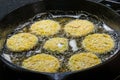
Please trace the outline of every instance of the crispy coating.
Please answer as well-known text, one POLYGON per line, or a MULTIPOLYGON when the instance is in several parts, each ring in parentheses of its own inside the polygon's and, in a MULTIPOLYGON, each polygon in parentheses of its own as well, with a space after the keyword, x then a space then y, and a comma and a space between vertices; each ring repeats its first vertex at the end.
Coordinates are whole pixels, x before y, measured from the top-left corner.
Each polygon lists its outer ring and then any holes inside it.
POLYGON ((66 38, 62 38, 56 37, 58 38, 53 38, 45 42, 47 43, 44 44, 44 48, 48 50, 61 52, 61 53, 67 50, 68 48, 68 40, 66 38))
POLYGON ((38 21, 31 25, 30 29, 31 33, 33 33, 37 35, 44 36, 50 36, 56 34, 61 28, 60 24, 58 22, 51 20, 40 20, 42 21, 38 21))
POLYGON ((38 39, 35 35, 28 33, 20 33, 16 34, 12 36, 8 39, 7 40, 6 45, 8 49, 14 52, 19 52, 26 51, 32 49, 35 45, 36 47, 37 42, 38 44, 38 39))
POLYGON ((87 20, 83 20, 78 19, 74 20, 70 22, 65 25, 64 30, 68 35, 75 37, 79 37, 87 35, 89 33, 93 32, 94 30, 94 24, 91 22, 87 20))
POLYGON ((69 69, 73 71, 85 69, 96 65, 101 63, 101 60, 94 54, 89 52, 87 53, 81 53, 75 54, 72 56, 70 58, 68 63, 69 69))
POLYGON ((51 73, 55 72, 59 69, 60 65, 59 60, 53 56, 43 53, 42 54, 38 54, 28 58, 29 59, 24 60, 22 64, 23 67, 30 70, 41 72, 51 72, 51 73))
POLYGON ((82 42, 82 44, 85 49, 86 50, 94 53, 101 54, 106 53, 110 51, 114 48, 115 44, 115 43, 111 36, 107 34, 101 34, 97 33, 95 34, 89 35, 85 37, 85 38, 82 42))

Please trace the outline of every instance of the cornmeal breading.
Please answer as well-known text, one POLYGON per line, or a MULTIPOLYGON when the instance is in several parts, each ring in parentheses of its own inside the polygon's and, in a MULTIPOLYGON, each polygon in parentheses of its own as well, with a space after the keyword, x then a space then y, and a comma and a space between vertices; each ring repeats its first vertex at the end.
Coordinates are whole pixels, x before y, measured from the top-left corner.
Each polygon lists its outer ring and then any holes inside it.
POLYGON ((74 55, 70 57, 68 64, 69 69, 73 71, 85 69, 96 65, 101 63, 101 60, 94 54, 89 52, 87 53, 82 53, 74 54, 74 55))
POLYGON ((68 35, 75 37, 79 37, 87 35, 89 33, 93 32, 94 30, 94 24, 91 22, 87 20, 83 20, 78 19, 74 20, 70 22, 65 25, 64 30, 68 35))
POLYGON ((44 44, 44 48, 48 50, 54 51, 63 52, 67 50, 68 48, 68 40, 66 38, 62 38, 56 37, 58 38, 53 38, 45 42, 47 43, 44 44))
POLYGON ((97 34, 94 34, 86 36, 82 43, 82 44, 85 49, 85 50, 95 53, 102 54, 110 51, 114 48, 115 44, 115 43, 111 36, 107 34, 102 33, 104 34, 95 33, 97 34))
POLYGON ((37 35, 44 36, 50 36, 56 34, 61 28, 60 24, 58 22, 51 20, 40 20, 42 21, 38 21, 31 25, 30 29, 31 33, 33 33, 37 35))
POLYGON ((35 35, 28 33, 20 33, 16 34, 12 36, 8 39, 7 40, 6 45, 8 49, 14 52, 19 52, 26 51, 32 49, 35 45, 36 47, 37 42, 38 44, 38 39, 35 35))
POLYGON ((55 72, 59 69, 60 65, 59 60, 53 56, 43 53, 42 54, 38 54, 28 58, 29 59, 24 60, 22 64, 23 67, 27 69, 41 72, 55 72))

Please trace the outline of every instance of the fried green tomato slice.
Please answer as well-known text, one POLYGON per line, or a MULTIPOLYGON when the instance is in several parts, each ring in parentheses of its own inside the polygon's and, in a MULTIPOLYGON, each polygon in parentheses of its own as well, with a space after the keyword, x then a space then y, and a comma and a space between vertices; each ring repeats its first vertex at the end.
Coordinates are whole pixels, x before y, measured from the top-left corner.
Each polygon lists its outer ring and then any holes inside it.
POLYGON ((34 47, 35 47, 38 42, 38 38, 34 35, 29 33, 19 33, 17 34, 16 34, 7 39, 6 45, 9 50, 14 52, 18 52, 27 51, 33 48, 34 47))
POLYGON ((95 54, 88 52, 86 53, 80 53, 74 54, 74 55, 70 57, 68 64, 69 69, 72 71, 80 70, 88 68, 96 65, 101 63, 101 61, 95 54))
POLYGON ((75 37, 79 37, 84 36, 94 31, 94 24, 91 22, 87 20, 83 20, 78 19, 74 20, 70 22, 65 25, 64 30, 69 36, 75 37))
POLYGON ((57 72, 58 68, 59 70, 60 65, 59 61, 56 57, 43 53, 42 54, 38 54, 28 58, 29 59, 25 59, 22 64, 23 68, 24 68, 35 71, 42 72, 49 72, 54 73, 52 72, 57 72))
POLYGON ((85 50, 95 53, 99 54, 103 54, 109 52, 114 48, 115 44, 114 40, 113 39, 110 35, 106 34, 101 34, 97 33, 95 34, 89 35, 85 37, 85 38, 82 42, 82 44, 85 49, 85 50))
POLYGON ((49 39, 51 40, 46 41, 43 47, 44 49, 52 51, 56 51, 61 53, 67 50, 68 50, 68 40, 65 38, 61 38, 58 37, 54 38, 49 39))
POLYGON ((40 36, 50 36, 56 34, 61 28, 60 24, 58 22, 51 20, 40 20, 42 21, 38 21, 31 25, 30 29, 31 33, 33 33, 40 36))

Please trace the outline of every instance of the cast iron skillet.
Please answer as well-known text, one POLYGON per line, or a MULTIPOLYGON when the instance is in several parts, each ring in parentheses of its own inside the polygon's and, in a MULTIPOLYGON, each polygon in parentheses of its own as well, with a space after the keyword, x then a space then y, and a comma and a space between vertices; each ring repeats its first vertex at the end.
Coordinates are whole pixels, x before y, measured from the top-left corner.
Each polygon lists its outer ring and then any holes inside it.
MULTIPOLYGON (((5 41, 6 35, 8 34, 13 30, 9 30, 9 25, 14 24, 18 24, 23 21, 27 20, 35 15, 35 14, 47 11, 48 10, 60 10, 67 11, 72 10, 85 11, 92 14, 96 15, 100 18, 108 25, 113 29, 120 35, 120 15, 119 15, 109 8, 105 7, 105 6, 100 4, 87 1, 80 0, 76 1, 78 0, 44 0, 46 1, 41 1, 31 4, 27 5, 16 10, 12 12, 3 18, 0 22, 0 32, 3 32, 1 33, 0 34, 0 47, 2 50, 3 44, 5 41), (9 33, 4 33, 7 32, 9 33)), ((102 78, 102 73, 104 73, 108 71, 111 72, 116 71, 120 71, 118 64, 118 62, 117 64, 120 54, 120 50, 119 50, 116 55, 115 55, 111 58, 105 62, 101 64, 94 67, 90 68, 80 71, 71 72, 57 73, 51 73, 37 72, 24 69, 11 63, 1 56, 0 57, 1 60, 11 69, 19 75, 19 76, 24 77, 25 80, 45 80, 78 80, 79 77, 79 80, 84 80, 93 79, 95 80, 95 78, 97 75, 97 74, 101 76, 102 78)), ((14 29, 13 27, 10 28, 14 29)))

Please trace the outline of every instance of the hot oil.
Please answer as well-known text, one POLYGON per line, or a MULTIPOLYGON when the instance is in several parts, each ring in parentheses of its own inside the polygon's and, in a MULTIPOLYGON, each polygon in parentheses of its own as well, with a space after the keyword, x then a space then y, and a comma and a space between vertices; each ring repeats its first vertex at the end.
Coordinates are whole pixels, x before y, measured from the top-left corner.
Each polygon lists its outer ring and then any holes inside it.
POLYGON ((32 50, 24 52, 17 53, 9 51, 6 46, 5 44, 3 51, 3 55, 9 55, 9 57, 14 64, 21 66, 23 60, 36 54, 44 53, 52 55, 58 58, 61 63, 61 66, 59 70, 57 71, 60 72, 65 72, 70 71, 67 64, 69 59, 73 54, 81 52, 86 52, 82 46, 81 43, 85 36, 76 38, 74 37, 67 36, 67 35, 63 30, 65 24, 73 20, 78 19, 83 19, 88 20, 94 23, 95 27, 95 31, 89 34, 98 33, 106 33, 112 36, 112 37, 115 41, 115 47, 112 51, 107 53, 108 54, 98 55, 97 55, 102 61, 103 62, 107 60, 115 54, 118 49, 118 42, 119 42, 117 38, 118 38, 118 36, 114 30, 113 30, 109 27, 102 21, 97 17, 86 12, 80 11, 70 11, 66 12, 60 11, 47 11, 49 12, 41 13, 36 15, 32 18, 23 24, 21 24, 18 26, 17 27, 12 33, 8 35, 8 38, 13 35, 17 33, 28 32, 30 32, 29 29, 31 25, 32 24, 37 21, 45 19, 49 19, 54 20, 58 22, 59 22, 62 27, 62 29, 56 34, 54 36, 46 37, 37 36, 39 40, 39 41, 36 47, 35 46, 32 50), (71 47, 69 45, 69 49, 63 53, 54 52, 43 49, 43 46, 45 42, 51 38, 55 38, 53 37, 62 37, 67 38, 69 41, 74 40, 78 43, 77 44, 78 50, 76 51, 72 51, 71 47))

